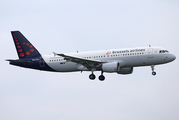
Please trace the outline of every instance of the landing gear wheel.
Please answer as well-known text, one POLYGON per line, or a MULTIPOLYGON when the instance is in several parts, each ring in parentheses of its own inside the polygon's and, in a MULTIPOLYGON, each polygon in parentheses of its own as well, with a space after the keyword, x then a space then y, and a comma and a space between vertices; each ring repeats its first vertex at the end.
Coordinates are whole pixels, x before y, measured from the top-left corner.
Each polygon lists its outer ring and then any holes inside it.
POLYGON ((152 76, 153 74, 155 77, 156 73, 154 70, 154 66, 156 65, 151 65, 152 72, 152 76))
POLYGON ((104 75, 100 75, 99 78, 100 81, 104 81, 105 80, 105 76, 104 75))
POLYGON ((157 73, 153 71, 152 74, 153 75, 155 76, 156 74, 157 73))
POLYGON ((93 80, 97 77, 93 74, 90 74, 89 77, 89 79, 93 80))

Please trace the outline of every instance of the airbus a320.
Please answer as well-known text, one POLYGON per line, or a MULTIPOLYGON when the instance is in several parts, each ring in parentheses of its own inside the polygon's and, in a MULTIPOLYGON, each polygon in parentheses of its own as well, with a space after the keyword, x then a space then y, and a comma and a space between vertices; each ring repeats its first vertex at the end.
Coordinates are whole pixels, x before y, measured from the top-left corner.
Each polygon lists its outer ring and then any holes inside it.
POLYGON ((91 71, 91 74, 89 75, 89 79, 93 80, 97 77, 94 75, 94 71, 101 71, 101 75, 99 77, 100 82, 105 80, 105 76, 103 74, 104 72, 108 73, 127 74, 132 74, 133 70, 134 67, 145 66, 151 66, 152 71, 152 75, 156 75, 156 71, 155 73, 154 68, 155 65, 164 64, 172 61, 176 59, 176 55, 169 53, 169 51, 163 48, 157 47, 150 47, 152 46, 146 47, 127 48, 123 49, 113 49, 97 51, 84 52, 68 53, 54 53, 51 55, 41 55, 38 51, 24 36, 20 31, 11 31, 11 32, 15 46, 19 59, 7 59, 11 65, 40 70, 55 72, 64 72, 87 71, 91 71))

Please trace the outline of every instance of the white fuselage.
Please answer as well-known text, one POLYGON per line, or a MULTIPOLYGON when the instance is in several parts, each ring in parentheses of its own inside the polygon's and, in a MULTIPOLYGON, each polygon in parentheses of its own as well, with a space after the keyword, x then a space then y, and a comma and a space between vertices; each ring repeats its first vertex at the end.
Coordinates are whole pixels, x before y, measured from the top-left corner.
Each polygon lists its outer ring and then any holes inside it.
MULTIPOLYGON (((121 68, 124 67, 131 67, 146 66, 162 64, 170 62, 174 60, 175 58, 175 56, 166 50, 162 48, 156 47, 142 47, 144 48, 139 47, 141 48, 136 48, 118 49, 114 49, 98 51, 85 52, 73 53, 65 54, 68 55, 80 58, 92 60, 99 60, 103 62, 107 61, 108 62, 119 62, 121 68), (165 52, 160 52, 163 50, 165 52)), ((82 67, 82 65, 77 63, 66 60, 63 59, 65 58, 60 56, 54 55, 44 55, 42 56, 45 62, 52 68, 57 71, 62 72, 84 71, 90 71, 89 69, 82 67)), ((43 67, 43 62, 42 65, 43 67)))

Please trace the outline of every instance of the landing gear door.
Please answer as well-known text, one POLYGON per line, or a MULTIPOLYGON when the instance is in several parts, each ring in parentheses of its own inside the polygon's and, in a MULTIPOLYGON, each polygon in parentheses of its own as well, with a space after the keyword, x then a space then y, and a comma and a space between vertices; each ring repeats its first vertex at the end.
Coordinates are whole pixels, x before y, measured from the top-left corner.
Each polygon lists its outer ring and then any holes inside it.
POLYGON ((148 51, 148 58, 153 58, 153 48, 149 48, 148 51))

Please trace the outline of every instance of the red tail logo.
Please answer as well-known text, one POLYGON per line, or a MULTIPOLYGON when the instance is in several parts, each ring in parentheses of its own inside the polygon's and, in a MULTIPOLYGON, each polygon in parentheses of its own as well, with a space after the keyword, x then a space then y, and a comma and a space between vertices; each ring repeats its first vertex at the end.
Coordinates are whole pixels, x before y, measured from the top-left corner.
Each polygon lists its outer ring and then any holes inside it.
POLYGON ((17 48, 17 50, 19 54, 20 57, 24 57, 26 55, 30 55, 31 52, 34 52, 34 49, 32 45, 29 44, 31 43, 27 43, 23 42, 24 43, 20 45, 20 44, 15 34, 13 34, 14 40, 15 40, 15 44, 17 48), (24 47, 29 47, 29 51, 23 51, 22 47, 23 48, 24 47), (22 45, 22 46, 21 47, 21 45, 22 45))

